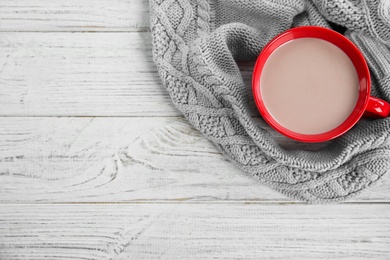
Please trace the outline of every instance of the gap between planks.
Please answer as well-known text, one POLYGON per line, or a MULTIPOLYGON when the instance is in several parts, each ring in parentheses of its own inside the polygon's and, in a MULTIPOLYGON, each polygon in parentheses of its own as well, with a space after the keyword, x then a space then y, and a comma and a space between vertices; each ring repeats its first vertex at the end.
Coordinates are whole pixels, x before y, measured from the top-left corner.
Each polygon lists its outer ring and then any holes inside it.
POLYGON ((267 200, 269 201, 261 200, 226 200, 220 201, 216 200, 198 201, 193 201, 185 199, 174 199, 170 200, 141 200, 109 202, 101 201, 79 202, 30 202, 16 203, 0 202, 0 207, 5 205, 10 206, 21 206, 25 205, 28 206, 35 205, 39 206, 62 205, 144 205, 142 204, 149 205, 266 205, 300 205, 313 206, 313 207, 321 205, 328 206, 335 205, 333 206, 342 205, 390 205, 390 201, 373 200, 367 201, 347 201, 335 203, 321 204, 313 204, 302 201, 280 200, 267 200))
POLYGON ((93 28, 81 29, 83 28, 77 29, 61 29, 55 30, 57 29, 41 30, 14 30, 10 29, 8 30, 4 29, 0 30, 0 33, 139 33, 148 32, 150 33, 151 31, 149 27, 144 27, 146 28, 108 28, 110 29, 104 28, 93 28))

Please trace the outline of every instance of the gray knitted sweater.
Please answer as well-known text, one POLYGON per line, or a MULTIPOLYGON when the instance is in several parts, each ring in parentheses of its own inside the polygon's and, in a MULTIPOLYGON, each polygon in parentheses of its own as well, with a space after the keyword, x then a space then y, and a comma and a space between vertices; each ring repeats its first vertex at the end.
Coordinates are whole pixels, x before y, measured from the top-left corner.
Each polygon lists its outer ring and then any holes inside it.
POLYGON ((343 200, 359 193, 382 178, 390 168, 390 118, 371 120, 361 120, 354 128, 319 151, 286 150, 279 146, 266 129, 257 126, 249 114, 247 98, 253 93, 247 93, 236 60, 255 60, 265 44, 278 34, 292 27, 310 25, 329 27, 329 21, 347 28, 346 35, 358 46, 367 59, 372 75, 372 95, 390 101, 390 0, 384 0, 151 0, 151 28, 153 39, 153 55, 162 81, 169 93, 175 106, 181 111, 190 123, 216 145, 230 160, 244 171, 254 176, 267 185, 293 198, 311 202, 331 202, 343 200))

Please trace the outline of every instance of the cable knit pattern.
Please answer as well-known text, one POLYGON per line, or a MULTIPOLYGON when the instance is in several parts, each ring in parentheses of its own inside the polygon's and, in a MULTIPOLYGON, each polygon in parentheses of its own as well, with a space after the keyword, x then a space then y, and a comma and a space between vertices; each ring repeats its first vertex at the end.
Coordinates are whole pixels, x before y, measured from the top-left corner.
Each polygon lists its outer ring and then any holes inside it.
POLYGON ((342 201, 357 194, 382 178, 390 169, 390 119, 362 120, 347 133, 319 151, 285 150, 279 146, 267 131, 257 126, 249 114, 247 104, 248 96, 236 60, 255 60, 265 44, 275 36, 291 27, 309 25, 329 27, 328 20, 347 28, 346 36, 356 43, 366 57, 373 76, 372 94, 390 101, 390 6, 388 0, 262 0, 258 1, 246 0, 151 0, 151 30, 153 38, 153 54, 162 82, 167 89, 175 105, 195 128, 199 130, 220 149, 231 162, 269 186, 291 197, 314 203, 322 203, 342 201))

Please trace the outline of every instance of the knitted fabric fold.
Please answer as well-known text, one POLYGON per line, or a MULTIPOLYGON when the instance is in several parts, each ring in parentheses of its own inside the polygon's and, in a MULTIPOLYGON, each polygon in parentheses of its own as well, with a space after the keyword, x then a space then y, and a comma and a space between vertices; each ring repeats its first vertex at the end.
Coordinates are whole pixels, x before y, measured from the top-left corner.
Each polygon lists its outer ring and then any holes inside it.
POLYGON ((365 56, 372 74, 372 95, 390 101, 390 5, 388 0, 257 0, 150 0, 151 28, 153 43, 153 56, 163 84, 168 91, 174 104, 183 114, 190 123, 217 146, 230 161, 246 172, 254 176, 267 185, 293 198, 314 203, 324 203, 341 201, 356 195, 383 177, 390 169, 390 118, 380 119, 363 119, 349 131, 319 151, 286 150, 279 146, 267 130, 256 125, 248 110, 248 95, 241 74, 236 62, 244 60, 255 60, 267 42, 280 33, 292 27, 314 25, 330 28, 329 21, 347 28, 345 35, 357 45, 365 56))

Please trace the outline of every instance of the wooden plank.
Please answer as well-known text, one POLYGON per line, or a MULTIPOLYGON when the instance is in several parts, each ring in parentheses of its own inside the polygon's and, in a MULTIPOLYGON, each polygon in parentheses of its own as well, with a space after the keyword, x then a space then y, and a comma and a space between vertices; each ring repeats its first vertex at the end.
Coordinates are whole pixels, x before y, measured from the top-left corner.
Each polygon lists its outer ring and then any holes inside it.
POLYGON ((3 33, 0 37, 0 82, 1 86, 0 105, 1 116, 84 116, 88 115, 97 116, 108 116, 175 115, 179 114, 172 105, 168 94, 161 84, 157 71, 152 61, 151 42, 149 33, 44 33, 3 33))
POLYGON ((181 259, 326 259, 348 259, 352 260, 363 259, 390 259, 390 209, 387 205, 379 204, 357 205, 349 204, 328 206, 240 204, 230 203, 226 204, 181 204, 77 205, 0 205, 0 255, 2 260, 22 259, 181 259))
MULTIPOLYGON (((0 201, 4 203, 37 202, 115 202, 138 201, 212 201, 216 200, 235 201, 291 201, 291 200, 263 185, 234 166, 208 141, 182 118, 7 118, 0 118, 0 201)), ((384 178, 383 182, 371 188, 359 196, 355 201, 390 201, 390 195, 388 191, 390 186, 389 178, 384 178)), ((273 132, 275 138, 286 147, 297 147, 297 143, 273 132)))
POLYGON ((149 7, 148 0, 85 0, 81 1, 75 0, 69 0, 65 1, 59 0, 2 0, 0 3, 0 31, 115 31, 143 31, 148 30, 149 24, 149 7))
MULTIPOLYGON (((150 33, 0 33, 0 116, 176 116, 181 114, 173 106, 168 94, 162 85, 155 66, 152 60, 151 41, 150 33)), ((249 92, 252 67, 250 63, 243 63, 242 68, 249 92)), ((254 115, 258 115, 252 98, 249 103, 254 115)))

